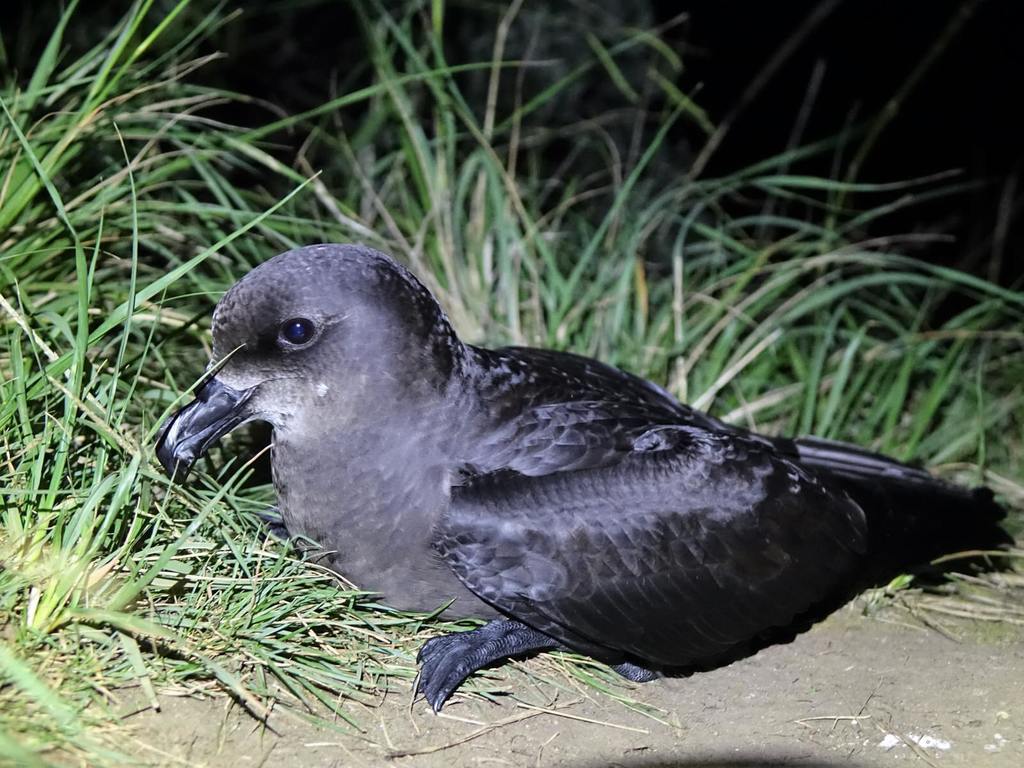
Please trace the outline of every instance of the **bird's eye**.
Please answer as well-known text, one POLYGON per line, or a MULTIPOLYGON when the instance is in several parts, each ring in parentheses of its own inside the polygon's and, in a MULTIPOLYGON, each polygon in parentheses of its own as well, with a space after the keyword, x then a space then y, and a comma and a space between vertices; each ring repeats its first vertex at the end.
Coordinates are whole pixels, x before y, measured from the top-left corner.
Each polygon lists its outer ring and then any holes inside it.
POLYGON ((288 343, 294 345, 301 345, 307 343, 313 338, 315 331, 315 327, 312 321, 304 318, 293 318, 282 323, 280 333, 282 339, 288 343))

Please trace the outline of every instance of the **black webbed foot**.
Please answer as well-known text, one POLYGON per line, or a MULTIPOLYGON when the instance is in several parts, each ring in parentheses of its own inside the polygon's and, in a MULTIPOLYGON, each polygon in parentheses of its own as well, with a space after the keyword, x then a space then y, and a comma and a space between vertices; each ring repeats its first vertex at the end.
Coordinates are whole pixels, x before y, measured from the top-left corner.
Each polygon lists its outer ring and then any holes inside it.
POLYGON ((256 515, 267 524, 268 531, 272 537, 280 541, 288 542, 291 537, 277 506, 270 506, 260 511, 256 512, 256 515))
POLYGON ((534 651, 554 648, 558 645, 552 638, 519 622, 511 620, 495 620, 478 629, 467 632, 449 634, 426 641, 416 659, 421 665, 417 692, 423 694, 434 711, 439 712, 446 701, 464 680, 474 672, 498 660, 534 651))
POLYGON ((653 670, 628 662, 623 663, 611 666, 613 670, 623 677, 633 682, 641 683, 653 681, 663 676, 660 672, 653 670))

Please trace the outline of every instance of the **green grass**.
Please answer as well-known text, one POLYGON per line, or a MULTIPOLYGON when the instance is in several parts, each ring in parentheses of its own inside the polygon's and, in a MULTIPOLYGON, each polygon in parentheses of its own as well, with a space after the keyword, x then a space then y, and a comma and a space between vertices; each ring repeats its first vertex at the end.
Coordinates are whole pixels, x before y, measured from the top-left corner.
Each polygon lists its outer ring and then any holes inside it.
MULTIPOLYGON (((633 32, 611 45, 595 42, 589 61, 508 115, 468 103, 459 84, 466 71, 484 72, 497 87, 512 87, 518 69, 510 62, 449 62, 433 31, 442 26, 443 2, 389 13, 370 5, 362 19, 373 84, 327 101, 319 110, 238 128, 213 119, 215 105, 246 98, 201 86, 199 47, 228 17, 184 0, 164 17, 143 1, 91 49, 71 55, 58 25, 32 72, 4 73, 0 140, 0 762, 117 764, 110 690, 131 684, 151 700, 160 687, 231 693, 258 718, 278 699, 305 717, 349 716, 345 700, 370 700, 394 680, 411 681, 416 641, 439 623, 382 609, 267 536, 253 513, 272 499, 269 489, 247 482, 248 441, 233 438, 204 465, 209 472, 184 488, 170 486, 151 457, 155 428, 193 383, 206 363, 210 309, 222 291, 253 265, 288 247, 311 242, 362 240, 408 263, 439 296, 464 338, 476 342, 553 346, 596 356, 663 383, 681 398, 737 422, 771 432, 814 433, 872 446, 968 483, 988 482, 1012 505, 1023 506, 1024 294, 905 257, 911 238, 864 243, 863 228, 891 210, 952 189, 937 180, 883 185, 808 177, 797 170, 808 157, 843 153, 839 139, 786 152, 726 178, 666 179, 657 169, 670 127, 681 120, 706 134, 708 117, 659 73, 649 85, 666 90, 667 109, 633 162, 606 154, 598 127, 578 125, 574 151, 601 170, 575 173, 574 158, 552 175, 546 133, 529 124, 529 115, 583 73, 601 70, 632 98, 614 57, 640 47, 670 70, 680 65, 649 34, 633 32), (272 142, 288 132, 308 138, 299 157, 272 142)), ((628 693, 592 665, 564 661, 570 675, 621 697, 628 693)), ((503 688, 501 675, 475 682, 486 696, 503 688)), ((86 23, 72 3, 63 23, 86 23)))

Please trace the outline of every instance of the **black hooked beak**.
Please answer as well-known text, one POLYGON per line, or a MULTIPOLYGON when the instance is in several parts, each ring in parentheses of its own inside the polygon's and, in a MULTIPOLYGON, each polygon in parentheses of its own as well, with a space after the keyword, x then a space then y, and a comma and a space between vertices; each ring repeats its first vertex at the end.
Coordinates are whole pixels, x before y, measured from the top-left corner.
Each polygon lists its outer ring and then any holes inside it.
POLYGON ((196 399, 173 414, 161 428, 156 448, 157 456, 165 470, 174 482, 180 482, 184 480, 196 459, 203 455, 212 443, 249 418, 244 408, 253 390, 238 391, 222 383, 216 378, 211 378, 195 393, 196 399))

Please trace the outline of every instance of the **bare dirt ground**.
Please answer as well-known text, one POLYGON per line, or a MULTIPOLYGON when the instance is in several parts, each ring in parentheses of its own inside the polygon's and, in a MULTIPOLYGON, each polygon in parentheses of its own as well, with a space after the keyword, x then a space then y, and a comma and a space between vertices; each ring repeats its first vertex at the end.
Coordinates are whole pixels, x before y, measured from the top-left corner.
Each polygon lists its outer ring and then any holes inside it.
MULTIPOLYGON (((629 709, 606 695, 571 684, 537 687, 524 675, 512 675, 520 699, 537 702, 536 709, 509 699, 500 705, 458 694, 438 717, 420 700, 410 707, 408 690, 393 692, 378 706, 345 705, 365 728, 363 734, 316 727, 285 713, 275 713, 265 728, 228 700, 161 697, 161 712, 146 711, 124 718, 132 739, 119 745, 147 765, 328 767, 399 766, 565 766, 575 768, 742 768, 792 766, 881 766, 918 765, 1022 768, 1024 764, 1024 628, 971 624, 956 629, 957 640, 933 629, 861 616, 850 606, 787 646, 776 646, 726 668, 686 678, 653 682, 628 691, 634 698, 661 711, 664 723, 629 709)), ((127 694, 125 712, 138 707, 127 694)))

